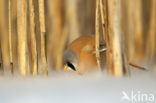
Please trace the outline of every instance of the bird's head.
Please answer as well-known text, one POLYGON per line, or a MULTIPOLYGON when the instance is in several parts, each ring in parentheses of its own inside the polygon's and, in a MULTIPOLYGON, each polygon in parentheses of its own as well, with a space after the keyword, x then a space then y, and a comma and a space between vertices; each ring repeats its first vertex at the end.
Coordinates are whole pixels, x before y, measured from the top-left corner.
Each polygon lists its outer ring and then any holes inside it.
POLYGON ((64 53, 63 58, 64 70, 68 70, 71 71, 69 70, 76 71, 78 64, 78 58, 76 54, 69 50, 66 50, 64 53))

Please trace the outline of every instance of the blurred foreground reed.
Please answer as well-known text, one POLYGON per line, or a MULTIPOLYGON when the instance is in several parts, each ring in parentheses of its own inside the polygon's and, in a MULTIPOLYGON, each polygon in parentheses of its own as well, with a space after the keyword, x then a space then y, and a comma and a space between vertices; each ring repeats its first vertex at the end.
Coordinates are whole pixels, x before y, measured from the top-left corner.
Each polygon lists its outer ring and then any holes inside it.
POLYGON ((118 76, 122 76, 124 74, 128 74, 128 62, 135 62, 150 61, 156 67, 156 4, 156 0, 89 0, 0 0, 0 17, 1 15, 0 24, 0 67, 3 72, 10 72, 12 73, 18 69, 21 75, 25 75, 29 74, 38 75, 38 73, 42 73, 43 75, 47 75, 49 69, 57 70, 61 70, 62 66, 62 58, 64 51, 69 43, 78 37, 82 35, 89 34, 96 34, 96 55, 98 64, 101 71, 104 66, 100 66, 107 62, 108 73, 118 76), (106 42, 107 46, 106 60, 104 54, 99 54, 99 45, 104 42, 106 42))

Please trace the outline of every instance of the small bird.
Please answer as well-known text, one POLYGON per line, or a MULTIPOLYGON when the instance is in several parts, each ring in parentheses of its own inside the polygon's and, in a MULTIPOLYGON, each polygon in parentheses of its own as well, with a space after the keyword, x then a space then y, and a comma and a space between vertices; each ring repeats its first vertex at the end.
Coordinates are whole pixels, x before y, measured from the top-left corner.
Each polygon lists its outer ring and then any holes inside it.
MULTIPOLYGON (((80 37, 73 41, 68 47, 66 51, 65 51, 63 56, 64 70, 70 70, 78 72, 80 74, 82 74, 87 73, 91 71, 95 71, 98 70, 97 60, 96 60, 95 43, 95 36, 93 35, 84 35, 80 37)), ((129 65, 141 70, 146 70, 146 69, 133 63, 129 63, 129 65)), ((107 50, 105 42, 104 44, 100 44, 103 48, 99 50, 99 52, 103 52, 107 50)))
POLYGON ((63 60, 65 66, 64 67, 65 70, 71 70, 76 71, 81 74, 83 74, 91 71, 98 70, 97 68, 97 64, 95 50, 95 39, 94 35, 84 35, 80 37, 75 40, 69 45, 67 49, 64 53, 63 60))

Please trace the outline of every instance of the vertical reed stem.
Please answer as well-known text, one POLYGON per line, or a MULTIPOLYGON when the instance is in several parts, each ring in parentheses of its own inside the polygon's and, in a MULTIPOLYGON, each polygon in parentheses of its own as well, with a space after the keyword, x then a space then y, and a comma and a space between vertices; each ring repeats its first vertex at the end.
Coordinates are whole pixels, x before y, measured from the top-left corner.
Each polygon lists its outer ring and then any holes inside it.
POLYGON ((27 0, 18 0, 17 3, 17 19, 18 35, 18 55, 19 53, 18 58, 18 63, 19 71, 21 75, 26 75, 27 59, 26 61, 27 57, 26 59, 26 54, 27 48, 26 50, 27 40, 27 0))
POLYGON ((107 64, 109 68, 107 69, 114 69, 112 70, 114 75, 118 77, 120 77, 126 72, 128 72, 128 67, 127 60, 125 56, 126 56, 124 52, 125 52, 124 49, 122 34, 121 29, 120 18, 121 20, 120 15, 121 17, 120 10, 120 0, 108 0, 108 5, 109 25, 108 24, 109 33, 107 35, 107 40, 108 44, 107 49, 110 51, 106 52, 110 54, 108 55, 109 61, 107 61, 107 64))
POLYGON ((64 45, 60 45, 64 42, 62 41, 63 39, 63 35, 62 37, 63 33, 63 28, 62 15, 62 11, 61 13, 62 9, 61 11, 62 5, 62 1, 60 0, 53 0, 53 12, 52 10, 53 18, 53 26, 52 24, 53 28, 53 32, 54 34, 53 38, 55 38, 54 43, 53 41, 54 45, 52 46, 54 46, 53 50, 54 56, 53 54, 54 58, 54 67, 57 69, 55 70, 60 70, 62 66, 62 57, 63 53, 64 45), (57 13, 56 11, 57 9, 57 13))
POLYGON ((155 49, 156 45, 156 10, 155 12, 156 8, 156 0, 150 0, 152 1, 151 4, 151 9, 150 18, 149 27, 147 39, 146 52, 147 54, 148 52, 148 56, 151 58, 153 58, 156 54, 156 47, 155 49))
POLYGON ((101 71, 100 57, 99 49, 101 48, 99 48, 100 44, 100 33, 99 29, 100 31, 99 21, 100 15, 99 16, 100 12, 99 14, 100 11, 100 7, 99 9, 100 4, 99 0, 96 0, 96 14, 95 27, 95 33, 96 31, 95 40, 95 44, 96 42, 95 46, 96 50, 96 55, 98 67, 99 71, 101 71))
POLYGON ((11 73, 13 73, 13 64, 12 51, 12 17, 11 8, 12 8, 11 4, 11 0, 9 0, 8 3, 8 9, 9 23, 9 49, 10 59, 11 73))
POLYGON ((47 75, 48 71, 47 70, 47 63, 46 58, 45 43, 45 34, 46 36, 45 31, 46 33, 45 26, 45 20, 44 5, 44 0, 39 0, 39 14, 40 28, 41 43, 41 55, 42 67, 42 71, 43 75, 47 75))
POLYGON ((102 3, 103 0, 100 0, 100 7, 101 17, 102 25, 103 37, 104 41, 106 41, 106 38, 105 35, 106 37, 105 26, 104 13, 103 1, 102 3))
POLYGON ((136 54, 135 58, 138 60, 141 60, 143 56, 143 42, 144 44, 143 39, 143 27, 142 14, 143 10, 142 12, 142 0, 135 0, 133 1, 135 9, 133 10, 137 10, 132 12, 135 12, 135 20, 134 18, 135 22, 134 20, 135 24, 135 40, 136 46, 135 44, 136 53, 134 54, 136 54))
POLYGON ((126 37, 128 44, 127 42, 128 45, 128 49, 127 47, 128 51, 128 59, 130 62, 135 60, 135 26, 134 25, 135 23, 134 19, 135 21, 135 17, 131 15, 136 15, 134 13, 135 11, 134 0, 125 1, 127 2, 127 8, 128 6, 127 13, 127 24, 128 22, 127 29, 128 29, 127 32, 127 39, 126 37))
POLYGON ((4 72, 8 72, 8 69, 10 72, 9 64, 10 66, 9 48, 9 40, 8 35, 9 37, 8 32, 8 28, 7 21, 8 21, 6 16, 8 16, 5 14, 9 13, 7 11, 9 10, 5 8, 6 6, 6 0, 0 0, 0 15, 1 13, 0 18, 0 37, 1 41, 0 39, 1 43, 1 50, 2 56, 3 66, 4 72))
POLYGON ((2 56, 1 47, 1 41, 0 44, 0 73, 3 68, 2 56))
POLYGON ((35 24, 34 20, 35 16, 34 9, 34 4, 33 0, 29 0, 29 8, 30 22, 30 34, 31 44, 31 48, 32 62, 32 69, 33 75, 37 75, 38 74, 37 61, 37 48, 36 43, 35 28, 35 24))

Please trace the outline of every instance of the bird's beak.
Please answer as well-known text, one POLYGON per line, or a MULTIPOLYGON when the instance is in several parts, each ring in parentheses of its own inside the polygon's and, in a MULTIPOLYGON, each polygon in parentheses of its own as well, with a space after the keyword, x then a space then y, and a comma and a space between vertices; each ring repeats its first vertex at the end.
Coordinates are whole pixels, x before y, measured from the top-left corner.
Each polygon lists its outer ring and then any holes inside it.
POLYGON ((67 70, 68 69, 68 65, 65 65, 64 68, 64 70, 67 70))

